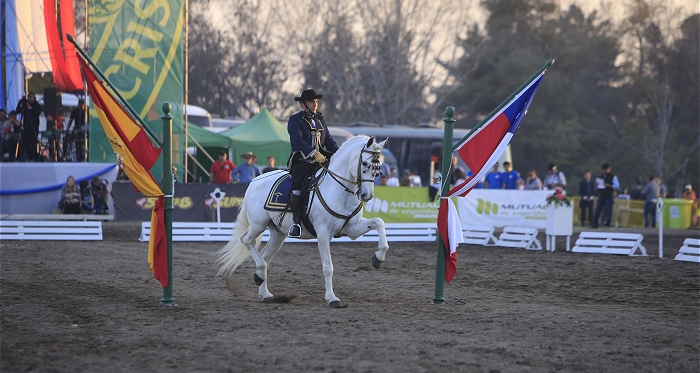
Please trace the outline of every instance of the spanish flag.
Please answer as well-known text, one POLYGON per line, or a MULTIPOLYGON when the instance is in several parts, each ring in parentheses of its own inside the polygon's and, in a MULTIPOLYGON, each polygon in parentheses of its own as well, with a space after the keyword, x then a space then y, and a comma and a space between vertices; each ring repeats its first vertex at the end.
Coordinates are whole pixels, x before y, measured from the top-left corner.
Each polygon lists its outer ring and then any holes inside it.
POLYGON ((167 255, 167 246, 164 217, 164 195, 149 170, 157 160, 161 150, 155 147, 144 130, 131 115, 127 112, 119 99, 113 95, 100 79, 96 75, 87 62, 80 54, 77 53, 94 106, 107 137, 114 151, 120 165, 133 184, 135 188, 148 197, 158 197, 152 212, 150 237, 148 249, 148 261, 155 278, 160 281, 163 287, 168 286, 167 255))

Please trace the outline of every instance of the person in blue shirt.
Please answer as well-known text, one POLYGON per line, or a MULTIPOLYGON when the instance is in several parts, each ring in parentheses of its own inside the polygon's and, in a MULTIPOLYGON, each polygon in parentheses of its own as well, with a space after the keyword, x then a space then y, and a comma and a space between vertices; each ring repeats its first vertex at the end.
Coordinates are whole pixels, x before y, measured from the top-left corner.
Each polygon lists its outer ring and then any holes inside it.
POLYGON ((493 167, 493 170, 486 175, 485 184, 487 189, 503 189, 503 173, 499 172, 498 169, 499 166, 497 162, 493 167))
POLYGON ((253 179, 261 174, 261 172, 258 167, 254 164, 257 158, 252 152, 248 152, 241 155, 241 157, 245 159, 245 163, 237 166, 231 174, 232 178, 242 184, 250 183, 253 179))
MULTIPOLYGON (((474 186, 474 189, 484 189, 484 185, 485 177, 481 177, 483 178, 474 186)), ((467 170, 466 177, 468 178, 474 175, 472 171, 470 169, 468 172, 467 170)))
POLYGON ((503 183, 506 189, 511 189, 513 190, 518 189, 518 180, 521 178, 518 172, 512 169, 510 162, 506 161, 503 164, 503 166, 505 171, 502 173, 503 177, 503 183))

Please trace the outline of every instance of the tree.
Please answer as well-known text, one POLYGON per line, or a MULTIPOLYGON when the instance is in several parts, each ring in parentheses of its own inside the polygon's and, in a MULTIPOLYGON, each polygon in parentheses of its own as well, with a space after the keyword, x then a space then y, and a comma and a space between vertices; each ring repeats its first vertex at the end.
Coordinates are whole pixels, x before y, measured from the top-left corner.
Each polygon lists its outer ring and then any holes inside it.
MULTIPOLYGON (((445 1, 409 0, 378 1, 356 0, 352 2, 322 4, 316 15, 300 14, 300 18, 313 19, 304 24, 312 44, 298 46, 296 51, 301 61, 305 85, 324 92, 324 109, 328 122, 343 124, 355 121, 373 122, 380 124, 405 124, 412 125, 430 120, 433 116, 432 106, 441 104, 440 98, 431 97, 432 91, 449 77, 439 59, 450 52, 451 43, 461 23, 449 22, 464 16, 458 2, 445 1)), ((289 44, 300 44, 297 35, 291 35, 289 44)))

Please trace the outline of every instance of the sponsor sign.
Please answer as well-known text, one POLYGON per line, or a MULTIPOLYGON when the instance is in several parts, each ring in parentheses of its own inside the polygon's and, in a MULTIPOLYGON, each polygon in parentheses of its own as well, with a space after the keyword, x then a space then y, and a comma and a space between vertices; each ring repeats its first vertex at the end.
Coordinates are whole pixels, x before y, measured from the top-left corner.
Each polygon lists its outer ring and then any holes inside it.
POLYGON ((375 186, 374 191, 375 197, 365 204, 363 216, 367 218, 379 217, 386 223, 417 223, 436 222, 439 204, 439 202, 430 202, 428 188, 400 187, 393 187, 375 186))
MULTIPOLYGON (((173 201, 173 222, 212 222, 216 221, 217 202, 210 194, 217 188, 226 195, 221 199, 221 222, 234 222, 238 214, 238 209, 242 202, 248 184, 232 184, 228 185, 218 184, 174 184, 175 191, 173 201)), ((136 191, 131 182, 113 182, 112 187, 112 194, 114 203, 115 221, 150 221, 151 214, 156 198, 149 198, 136 191)))
POLYGON ((485 189, 474 189, 465 197, 459 198, 458 208, 462 226, 473 225, 486 225, 498 227, 511 226, 528 227, 540 229, 546 229, 546 197, 553 192, 549 191, 492 190, 485 189))

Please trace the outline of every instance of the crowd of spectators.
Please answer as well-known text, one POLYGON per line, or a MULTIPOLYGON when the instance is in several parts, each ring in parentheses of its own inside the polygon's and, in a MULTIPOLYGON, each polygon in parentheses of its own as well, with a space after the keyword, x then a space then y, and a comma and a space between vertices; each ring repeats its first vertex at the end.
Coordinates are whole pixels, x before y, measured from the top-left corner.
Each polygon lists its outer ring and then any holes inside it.
POLYGON ((61 189, 61 197, 58 203, 58 212, 65 214, 108 214, 108 205, 109 191, 108 182, 96 176, 89 180, 82 180, 77 183, 74 176, 70 175, 61 189))

